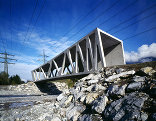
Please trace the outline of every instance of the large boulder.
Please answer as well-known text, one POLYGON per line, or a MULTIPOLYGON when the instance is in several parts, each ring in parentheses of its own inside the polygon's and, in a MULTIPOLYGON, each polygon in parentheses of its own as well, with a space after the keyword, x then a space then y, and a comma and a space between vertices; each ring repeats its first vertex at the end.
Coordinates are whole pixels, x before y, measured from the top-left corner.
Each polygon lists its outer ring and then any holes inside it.
POLYGON ((110 76, 104 80, 108 82, 115 80, 113 79, 116 79, 120 77, 132 74, 136 73, 135 72, 134 70, 130 70, 132 71, 122 72, 122 73, 110 76))
POLYGON ((82 95, 77 99, 81 102, 84 103, 86 98, 86 97, 85 93, 84 95, 82 95))
POLYGON ((89 86, 90 85, 93 84, 98 83, 99 80, 90 80, 87 82, 89 86))
POLYGON ((154 71, 152 67, 143 67, 145 68, 141 68, 141 72, 142 71, 147 74, 150 75, 152 75, 155 71, 156 73, 155 69, 154 71))
POLYGON ((114 97, 112 96, 118 97, 126 95, 125 94, 125 89, 127 85, 126 84, 121 86, 117 85, 112 85, 108 87, 108 89, 107 93, 111 96, 114 97))
POLYGON ((74 96, 74 99, 77 100, 86 93, 82 92, 78 92, 77 95, 74 96))
POLYGON ((60 121, 62 120, 58 117, 54 117, 50 120, 47 121, 60 121))
POLYGON ((83 114, 85 115, 81 115, 78 119, 78 121, 103 121, 101 115, 97 114, 83 114))
POLYGON ((98 99, 99 94, 97 93, 88 93, 88 94, 85 99, 85 103, 87 104, 91 104, 97 97, 98 99))
POLYGON ((106 87, 101 85, 102 84, 98 84, 97 86, 98 90, 102 90, 105 91, 106 89, 106 87))
POLYGON ((111 76, 111 75, 116 74, 115 71, 115 69, 113 68, 106 68, 104 71, 104 73, 106 77, 111 76))
POLYGON ((147 100, 149 96, 147 94, 143 93, 137 93, 133 92, 135 93, 131 93, 123 98, 120 99, 113 102, 109 105, 108 105, 104 111, 104 113, 103 113, 105 118, 103 119, 108 120, 118 121, 121 120, 141 120, 141 115, 140 113, 145 101, 147 100))
POLYGON ((132 81, 137 82, 144 82, 146 80, 145 76, 141 77, 142 76, 134 76, 132 80, 132 81))
POLYGON ((152 113, 154 114, 151 114, 150 118, 149 116, 149 121, 156 121, 156 113, 152 113))
POLYGON ((92 121, 92 119, 91 115, 87 114, 85 114, 81 116, 78 118, 78 121, 92 121))
POLYGON ((65 106, 69 105, 71 103, 73 99, 73 95, 69 95, 65 102, 64 103, 65 106))
POLYGON ((105 96, 101 96, 97 98, 97 99, 93 101, 92 106, 92 110, 94 110, 99 113, 102 113, 104 111, 106 104, 107 106, 108 98, 105 96))
POLYGON ((145 82, 133 82, 129 84, 126 89, 127 92, 136 91, 137 90, 138 91, 143 89, 144 87, 145 82))
POLYGON ((72 104, 67 108, 66 115, 66 116, 68 120, 77 121, 80 114, 85 110, 85 106, 80 104, 78 105, 79 104, 76 105, 72 104))
POLYGON ((141 121, 147 121, 148 117, 148 115, 146 113, 142 112, 141 115, 141 121))
POLYGON ((118 74, 124 71, 124 69, 120 68, 116 68, 115 70, 116 74, 118 74))
POLYGON ((88 76, 84 77, 78 81, 83 81, 81 82, 88 80, 89 80, 96 74, 89 74, 88 76))
POLYGON ((61 101, 65 96, 66 95, 62 93, 57 97, 57 101, 61 101))

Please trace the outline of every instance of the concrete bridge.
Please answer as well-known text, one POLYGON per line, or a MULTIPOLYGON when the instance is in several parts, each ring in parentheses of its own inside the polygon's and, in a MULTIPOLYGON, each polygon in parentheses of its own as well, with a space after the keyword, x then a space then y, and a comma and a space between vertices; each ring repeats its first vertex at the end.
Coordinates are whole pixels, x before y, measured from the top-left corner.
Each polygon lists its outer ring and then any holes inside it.
POLYGON ((116 65, 121 65, 125 64, 124 56, 123 43, 122 41, 115 37, 103 31, 98 28, 96 28, 96 29, 71 46, 55 57, 39 67, 33 70, 32 71, 32 75, 33 81, 37 81, 51 80, 59 78, 64 78, 70 76, 84 75, 98 71, 100 68, 105 67, 116 65))

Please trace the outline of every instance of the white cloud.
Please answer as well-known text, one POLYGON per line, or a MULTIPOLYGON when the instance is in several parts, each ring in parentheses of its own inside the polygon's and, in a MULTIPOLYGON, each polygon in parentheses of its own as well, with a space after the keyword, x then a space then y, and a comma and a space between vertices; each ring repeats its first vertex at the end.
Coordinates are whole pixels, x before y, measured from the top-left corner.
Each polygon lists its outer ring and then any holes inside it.
MULTIPOLYGON (((40 34, 33 32, 31 35, 31 39, 30 37, 29 42, 27 41, 26 40, 24 44, 21 40, 22 44, 23 44, 33 48, 34 49, 36 49, 39 54, 42 54, 44 48, 46 54, 50 56, 52 58, 56 56, 58 54, 66 49, 75 42, 71 41, 70 40, 69 42, 68 37, 62 37, 62 38, 58 40, 54 40, 48 37, 40 36, 40 34)), ((24 35, 26 34, 24 32, 20 32, 19 34, 18 32, 19 39, 23 40, 24 39, 23 36, 24 35)))
POLYGON ((17 62, 19 61, 20 63, 22 61, 24 63, 38 63, 35 61, 39 58, 37 57, 29 56, 22 54, 21 56, 19 55, 16 56, 17 62))
POLYGON ((17 63, 13 65, 9 65, 9 75, 14 75, 18 74, 21 78, 21 79, 26 80, 32 80, 31 71, 36 68, 38 67, 38 65, 32 64, 21 63, 17 63))
MULTIPOLYGON (((28 46, 35 50, 34 51, 38 52, 38 55, 34 56, 33 57, 33 52, 28 55, 27 54, 29 53, 22 53, 25 51, 19 51, 12 50, 8 51, 17 55, 15 57, 18 61, 13 65, 9 65, 9 76, 18 74, 21 78, 21 79, 26 80, 32 80, 31 71, 38 67, 39 66, 39 62, 37 60, 42 57, 39 57, 40 54, 42 54, 44 48, 46 54, 50 57, 46 60, 49 60, 54 57, 58 54, 60 53, 73 44, 73 41, 68 41, 68 38, 66 37, 62 37, 62 38, 58 40, 54 40, 48 37, 44 37, 43 35, 33 32, 35 33, 32 33, 31 37, 28 42, 27 39, 23 44, 24 38, 26 34, 25 32, 20 32, 17 34, 19 41, 17 42, 19 42, 25 46, 28 46)), ((3 68, 1 68, 0 69, 2 72, 3 70, 3 68)), ((2 66, 0 65, 2 67, 3 65, 2 66)))
MULTIPOLYGON (((142 46, 138 48, 137 52, 132 51, 130 52, 125 52, 125 56, 126 62, 136 62, 143 58, 149 57, 153 57, 156 58, 156 43, 152 43, 151 45, 142 45, 142 46)), ((144 61, 148 61, 150 60, 146 60, 144 61)))

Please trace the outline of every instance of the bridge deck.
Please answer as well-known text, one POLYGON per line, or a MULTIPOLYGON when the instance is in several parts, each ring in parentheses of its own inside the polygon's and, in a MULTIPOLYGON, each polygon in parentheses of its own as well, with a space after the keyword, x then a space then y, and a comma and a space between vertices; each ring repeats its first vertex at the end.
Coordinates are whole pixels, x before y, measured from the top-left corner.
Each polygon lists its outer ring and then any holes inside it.
POLYGON ((79 74, 75 74, 69 75, 71 74, 67 75, 63 75, 58 77, 52 77, 47 79, 43 79, 35 81, 35 83, 43 82, 48 81, 53 81, 65 79, 79 78, 81 77, 81 78, 88 75, 89 74, 91 73, 79 73, 81 74, 77 73, 79 74))

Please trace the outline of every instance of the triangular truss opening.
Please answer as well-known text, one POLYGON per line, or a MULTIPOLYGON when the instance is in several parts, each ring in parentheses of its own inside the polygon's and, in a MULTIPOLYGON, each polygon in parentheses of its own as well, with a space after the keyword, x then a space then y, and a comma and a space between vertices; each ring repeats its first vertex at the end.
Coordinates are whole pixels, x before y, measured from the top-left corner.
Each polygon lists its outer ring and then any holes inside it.
POLYGON ((75 69, 76 63, 75 59, 76 51, 76 46, 74 46, 69 50, 71 54, 72 64, 75 69))
POLYGON ((85 39, 79 43, 79 45, 82 51, 82 56, 83 54, 84 61, 86 61, 86 39, 85 39))
POLYGON ((88 51, 88 70, 91 70, 92 68, 92 63, 90 53, 89 47, 87 51, 88 51))
POLYGON ((68 57, 66 53, 65 64, 65 68, 64 66, 63 74, 71 74, 73 70, 72 70, 70 62, 68 57))
MULTIPOLYGON (((51 65, 51 70, 50 77, 55 77, 54 74, 55 74, 54 71, 55 68, 56 69, 54 64, 52 60, 51 65)), ((56 71, 57 70, 55 70, 55 71, 56 71)))
POLYGON ((78 71, 80 72, 84 72, 84 69, 83 65, 79 52, 77 52, 78 56, 78 71))

